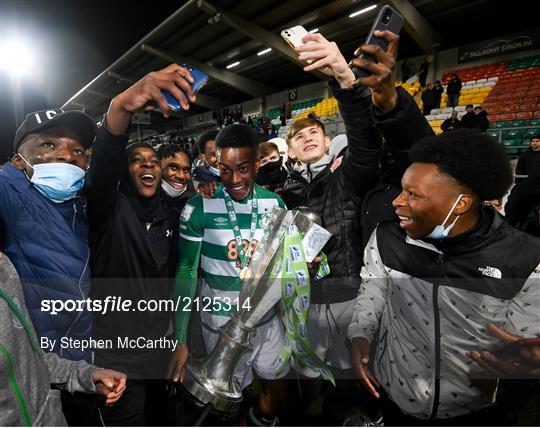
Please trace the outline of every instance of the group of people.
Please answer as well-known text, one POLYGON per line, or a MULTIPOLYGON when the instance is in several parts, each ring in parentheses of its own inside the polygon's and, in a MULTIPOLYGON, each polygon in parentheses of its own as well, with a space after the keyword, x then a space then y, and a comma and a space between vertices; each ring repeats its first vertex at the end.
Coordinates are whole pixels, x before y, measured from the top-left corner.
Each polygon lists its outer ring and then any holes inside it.
MULTIPOLYGON (((223 112, 223 116, 218 112, 214 112, 213 117, 215 119, 219 129, 223 127, 238 123, 246 124, 255 129, 259 139, 262 140, 269 139, 277 137, 277 130, 274 124, 273 125, 268 117, 256 116, 252 117, 250 114, 245 118, 240 107, 234 111, 230 111, 226 108, 223 112)), ((282 121, 282 125, 284 125, 283 120, 282 121)))
POLYGON ((301 365, 303 350, 295 350, 284 360, 281 350, 292 337, 278 304, 257 324, 250 347, 234 369, 233 380, 241 390, 258 378, 263 386, 254 403, 242 417, 246 425, 302 424, 302 416, 324 387, 323 423, 341 426, 347 415, 344 406, 358 382, 365 386, 367 408, 387 425, 500 423, 504 414, 495 403, 497 378, 531 379, 539 376, 540 346, 517 340, 540 336, 540 240, 509 225, 486 201, 501 198, 513 184, 513 173, 503 147, 484 134, 465 129, 436 137, 415 102, 404 89, 394 86, 393 69, 397 57, 398 36, 385 31, 375 34, 388 40, 387 52, 373 45, 361 45, 359 51, 377 58, 376 64, 355 57, 350 64, 371 74, 357 79, 336 44, 317 34, 306 35, 297 51, 306 71, 318 70, 327 75, 345 124, 346 144, 331 141, 322 123, 313 116, 293 122, 286 136, 286 148, 274 143, 260 145, 256 130, 240 122, 206 133, 198 140, 198 160, 173 143, 156 150, 148 143, 128 143, 129 121, 138 109, 159 109, 166 118, 170 110, 161 89, 168 89, 186 111, 194 100, 189 71, 175 64, 147 75, 113 99, 99 130, 83 112, 54 110, 30 113, 16 133, 13 158, 0 169, 0 351, 8 355, 10 372, 19 385, 18 395, 2 383, 0 425, 61 423, 59 389, 63 414, 70 425, 169 425, 167 408, 173 385, 183 380, 189 354, 211 353, 235 308, 218 305, 202 310, 195 298, 234 302, 243 286, 242 275, 267 228, 267 219, 274 207, 314 211, 331 237, 319 256, 304 267, 311 287, 306 325, 309 344, 324 368, 301 365), (184 302, 174 310, 119 309, 121 302, 180 301, 184 302), (57 314, 43 309, 43 301, 65 303, 57 314), (114 300, 116 310, 91 310, 114 300), (71 311, 67 301, 91 302, 71 311), (330 372, 336 383, 332 386, 321 378, 330 372), (84 151, 93 145, 89 168, 84 151), (90 348, 76 344, 94 341, 90 348))
MULTIPOLYGON (((422 92, 421 97, 423 108, 423 115, 429 115, 433 109, 439 109, 441 104, 442 95, 444 92, 444 88, 439 79, 434 83, 428 83, 424 88, 422 92)), ((458 76, 454 73, 448 83, 446 88, 447 98, 447 107, 457 107, 459 104, 459 99, 462 87, 462 83, 458 76)))
POLYGON ((472 129, 481 132, 486 132, 489 127, 488 113, 483 107, 479 105, 474 108, 472 104, 468 104, 462 117, 459 119, 457 110, 453 110, 449 118, 443 121, 441 125, 441 128, 443 132, 451 131, 459 128, 472 129))

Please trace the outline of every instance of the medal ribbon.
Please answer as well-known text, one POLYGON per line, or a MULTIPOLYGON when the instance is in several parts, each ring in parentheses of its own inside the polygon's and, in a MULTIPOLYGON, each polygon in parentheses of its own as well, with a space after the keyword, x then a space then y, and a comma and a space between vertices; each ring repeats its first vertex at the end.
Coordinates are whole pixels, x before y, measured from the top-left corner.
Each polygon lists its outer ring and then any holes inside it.
MULTIPOLYGON (((232 230, 237 244, 238 254, 236 261, 240 260, 240 270, 248 266, 249 260, 247 253, 247 249, 244 249, 241 232, 241 230, 238 225, 238 222, 232 199, 225 188, 223 188, 224 197, 229 219, 230 226, 232 230)), ((253 188, 253 192, 251 202, 252 209, 250 231, 250 235, 248 248, 254 237, 257 228, 258 214, 258 205, 255 188, 253 188)))

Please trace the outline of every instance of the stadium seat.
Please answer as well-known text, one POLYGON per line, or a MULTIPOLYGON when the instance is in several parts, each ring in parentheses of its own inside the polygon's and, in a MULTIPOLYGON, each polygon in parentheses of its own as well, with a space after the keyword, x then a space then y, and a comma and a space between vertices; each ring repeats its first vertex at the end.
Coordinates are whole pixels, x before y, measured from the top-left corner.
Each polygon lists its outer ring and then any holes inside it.
MULTIPOLYGON (((532 119, 533 117, 533 112, 531 111, 522 111, 520 112, 515 114, 515 119, 532 119)), ((540 111, 535 112, 538 113, 538 117, 540 117, 540 111)))
MULTIPOLYGON (((539 136, 540 134, 540 128, 533 128, 526 130, 526 132, 524 134, 525 138, 526 136, 529 141, 531 137, 539 136)), ((528 142, 527 143, 528 145, 528 142)))
POLYGON ((522 127, 530 125, 528 120, 515 120, 517 121, 513 121, 511 124, 512 127, 522 127))
POLYGON ((498 140, 499 140, 500 134, 500 132, 499 131, 491 130, 487 132, 487 135, 498 140))
POLYGON ((495 128, 505 128, 511 126, 512 121, 508 121, 500 120, 502 121, 497 121, 495 124, 495 128))
POLYGON ((523 138, 526 132, 526 130, 524 129, 510 129, 512 130, 504 131, 503 132, 503 137, 504 139, 509 138, 511 139, 518 138, 520 139, 523 138))
POLYGON ((521 145, 521 139, 503 139, 502 143, 506 146, 512 146, 521 145))

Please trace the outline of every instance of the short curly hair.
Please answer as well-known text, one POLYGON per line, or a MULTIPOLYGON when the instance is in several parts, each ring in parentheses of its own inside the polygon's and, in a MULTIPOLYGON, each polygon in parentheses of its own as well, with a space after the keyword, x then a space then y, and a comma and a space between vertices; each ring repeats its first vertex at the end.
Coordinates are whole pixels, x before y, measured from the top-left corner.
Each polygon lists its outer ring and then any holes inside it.
POLYGON ((510 163, 503 146, 489 136, 473 130, 463 129, 441 134, 441 135, 429 137, 416 143, 409 152, 409 157, 412 162, 436 164, 441 172, 449 176, 474 191, 481 200, 490 200, 502 198, 513 182, 513 173, 510 163))
POLYGON ((160 159, 163 159, 174 156, 177 153, 182 153, 186 155, 190 163, 192 162, 191 155, 181 146, 177 144, 173 143, 161 145, 157 151, 157 153, 160 159))
POLYGON ((230 148, 254 148, 256 153, 257 153, 259 141, 256 131, 251 127, 245 124, 238 123, 227 126, 220 130, 215 139, 217 148, 219 149, 230 148))
POLYGON ((212 140, 216 140, 217 135, 219 131, 218 129, 211 129, 202 134, 196 144, 199 152, 200 154, 204 154, 206 149, 207 142, 212 140))

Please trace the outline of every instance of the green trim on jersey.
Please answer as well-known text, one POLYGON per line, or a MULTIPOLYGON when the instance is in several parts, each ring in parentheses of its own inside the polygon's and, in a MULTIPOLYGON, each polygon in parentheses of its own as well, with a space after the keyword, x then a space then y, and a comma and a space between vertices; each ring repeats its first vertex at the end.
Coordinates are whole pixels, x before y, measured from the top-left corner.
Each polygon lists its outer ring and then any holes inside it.
MULTIPOLYGON (((211 290, 213 299, 227 297, 232 300, 239 295, 242 283, 239 277, 240 270, 236 263, 237 257, 236 241, 229 220, 223 192, 223 185, 219 185, 213 198, 204 198, 200 195, 196 195, 187 202, 180 216, 179 264, 174 289, 174 297, 194 297, 196 284, 198 262, 201 261, 201 276, 206 286, 211 290)), ((280 196, 255 184, 258 204, 258 223, 257 232, 252 243, 247 243, 250 236, 251 216, 251 208, 250 197, 239 202, 233 201, 235 211, 242 236, 247 241, 244 245, 252 251, 265 232, 260 226, 263 216, 270 214, 274 207, 286 208, 280 196)), ((177 339, 185 343, 189 312, 182 312, 175 315, 175 328, 177 339)), ((212 316, 226 318, 232 315, 234 308, 229 311, 220 311, 212 312, 212 316)))

